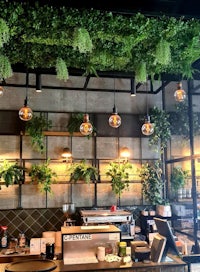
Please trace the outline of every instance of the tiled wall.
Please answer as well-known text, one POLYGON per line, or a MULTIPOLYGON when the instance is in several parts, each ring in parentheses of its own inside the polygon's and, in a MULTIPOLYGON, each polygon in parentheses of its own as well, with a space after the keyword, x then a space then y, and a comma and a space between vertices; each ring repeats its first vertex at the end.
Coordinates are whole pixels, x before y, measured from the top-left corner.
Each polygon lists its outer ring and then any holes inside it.
POLYGON ((0 210, 0 225, 8 225, 8 235, 14 238, 18 238, 19 233, 23 231, 25 234, 28 240, 34 237, 42 237, 42 232, 47 231, 56 231, 60 230, 62 225, 64 221, 64 217, 62 209, 55 209, 27 209, 5 210, 0 210))
MULTIPOLYGON (((20 232, 24 232, 28 240, 34 237, 42 237, 42 232, 47 231, 57 231, 61 230, 61 227, 66 219, 64 216, 61 208, 41 209, 24 209, 2 210, 0 212, 0 225, 8 225, 8 233, 9 237, 14 238, 18 238, 20 232)), ((144 208, 141 206, 128 206, 123 208, 130 211, 131 211, 135 220, 139 223, 139 217, 140 211, 144 208)), ((75 216, 77 224, 77 226, 81 224, 80 216, 75 216)), ((76 214, 78 215, 78 208, 76 214)))

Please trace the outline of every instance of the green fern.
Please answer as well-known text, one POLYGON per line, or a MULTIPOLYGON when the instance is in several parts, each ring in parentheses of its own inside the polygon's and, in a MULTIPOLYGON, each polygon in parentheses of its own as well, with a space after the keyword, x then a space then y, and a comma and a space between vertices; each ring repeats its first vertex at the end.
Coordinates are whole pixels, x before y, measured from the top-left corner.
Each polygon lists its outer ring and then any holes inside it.
POLYGON ((155 53, 157 62, 163 65, 168 65, 170 63, 171 59, 171 54, 170 43, 163 39, 161 39, 159 43, 158 43, 156 47, 156 51, 155 53))

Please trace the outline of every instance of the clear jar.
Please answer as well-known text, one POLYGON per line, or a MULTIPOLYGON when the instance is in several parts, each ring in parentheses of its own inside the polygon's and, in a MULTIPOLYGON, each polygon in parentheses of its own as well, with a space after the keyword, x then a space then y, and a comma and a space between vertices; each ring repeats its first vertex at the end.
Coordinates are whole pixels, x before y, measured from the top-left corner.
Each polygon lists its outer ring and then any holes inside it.
POLYGON ((119 245, 119 256, 122 257, 126 256, 126 251, 127 243, 125 242, 120 242, 119 245))

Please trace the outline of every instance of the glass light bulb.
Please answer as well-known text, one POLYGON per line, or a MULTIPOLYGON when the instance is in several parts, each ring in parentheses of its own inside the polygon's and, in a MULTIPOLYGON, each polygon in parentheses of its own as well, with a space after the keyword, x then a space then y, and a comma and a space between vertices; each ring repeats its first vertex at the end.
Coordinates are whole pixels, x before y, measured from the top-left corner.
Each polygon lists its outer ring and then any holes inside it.
POLYGON ((0 86, 0 96, 1 98, 4 94, 4 90, 2 86, 0 86))
POLYGON ((32 119, 33 115, 32 109, 28 106, 26 106, 22 107, 19 111, 19 118, 24 121, 28 121, 32 119))
POLYGON ((89 115, 87 114, 85 114, 83 118, 83 122, 80 126, 80 130, 81 134, 86 135, 84 136, 90 135, 93 131, 93 127, 89 120, 89 115))
POLYGON ((186 93, 182 88, 182 84, 180 83, 178 83, 177 89, 174 94, 175 100, 178 102, 183 102, 186 98, 186 93))
POLYGON ((114 128, 118 128, 121 124, 121 118, 117 113, 113 113, 109 118, 109 125, 114 128))
POLYGON ((142 125, 141 130, 143 135, 149 136, 153 134, 154 132, 154 123, 153 125, 150 121, 150 117, 148 114, 145 119, 145 123, 142 125))

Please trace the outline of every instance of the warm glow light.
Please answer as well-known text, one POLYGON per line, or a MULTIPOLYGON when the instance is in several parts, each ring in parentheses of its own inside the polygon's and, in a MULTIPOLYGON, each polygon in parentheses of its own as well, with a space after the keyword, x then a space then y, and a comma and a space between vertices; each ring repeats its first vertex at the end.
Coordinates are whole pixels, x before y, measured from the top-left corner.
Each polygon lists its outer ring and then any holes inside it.
POLYGON ((2 86, 0 86, 0 96, 1 98, 4 94, 4 90, 2 86))
POLYGON ((114 128, 118 128, 121 124, 121 117, 118 115, 116 107, 114 106, 112 115, 109 117, 109 125, 114 128))
POLYGON ((89 120, 89 116, 88 114, 84 114, 83 121, 83 122, 80 126, 80 130, 81 134, 86 135, 84 136, 90 135, 93 131, 93 127, 89 120))
POLYGON ((69 148, 64 148, 63 150, 62 157, 65 158, 71 158, 72 157, 72 153, 71 153, 69 148))
POLYGON ((141 129, 143 135, 149 136, 153 134, 154 132, 154 126, 150 121, 150 116, 147 116, 145 119, 145 123, 143 125, 141 129))
POLYGON ((126 158, 126 159, 130 157, 130 152, 128 148, 126 147, 122 147, 120 151, 120 157, 125 158, 126 158))
POLYGON ((182 85, 183 84, 179 83, 178 82, 177 89, 174 94, 175 100, 178 102, 183 102, 186 98, 186 94, 184 90, 182 89, 182 85))
POLYGON ((23 106, 25 107, 22 107, 19 111, 19 118, 24 121, 28 121, 32 119, 33 115, 32 109, 26 105, 23 106))

